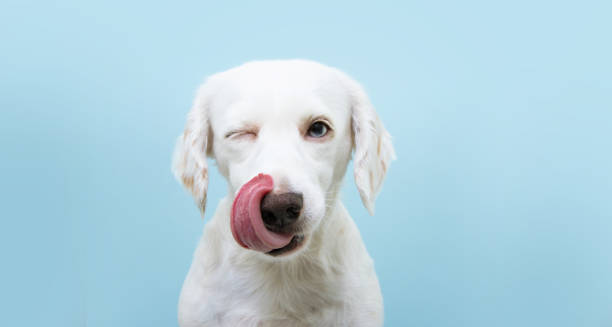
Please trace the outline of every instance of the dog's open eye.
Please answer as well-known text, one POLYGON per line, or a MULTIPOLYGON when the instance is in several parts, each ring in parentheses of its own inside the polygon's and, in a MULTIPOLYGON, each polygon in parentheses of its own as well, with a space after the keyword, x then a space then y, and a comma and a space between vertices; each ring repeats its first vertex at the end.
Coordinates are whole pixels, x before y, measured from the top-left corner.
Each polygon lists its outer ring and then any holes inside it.
POLYGON ((319 138, 323 137, 327 134, 329 130, 329 126, 325 123, 321 121, 315 121, 309 128, 307 132, 307 136, 315 138, 319 138))

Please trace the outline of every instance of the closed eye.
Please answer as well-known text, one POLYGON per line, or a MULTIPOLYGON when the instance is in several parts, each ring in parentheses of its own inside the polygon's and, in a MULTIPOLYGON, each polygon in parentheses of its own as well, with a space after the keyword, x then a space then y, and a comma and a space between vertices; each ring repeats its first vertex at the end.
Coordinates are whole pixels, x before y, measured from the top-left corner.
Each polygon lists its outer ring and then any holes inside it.
POLYGON ((240 129, 238 130, 232 130, 226 133, 225 136, 226 139, 236 139, 249 138, 253 138, 253 139, 257 137, 257 132, 259 132, 255 129, 240 129))

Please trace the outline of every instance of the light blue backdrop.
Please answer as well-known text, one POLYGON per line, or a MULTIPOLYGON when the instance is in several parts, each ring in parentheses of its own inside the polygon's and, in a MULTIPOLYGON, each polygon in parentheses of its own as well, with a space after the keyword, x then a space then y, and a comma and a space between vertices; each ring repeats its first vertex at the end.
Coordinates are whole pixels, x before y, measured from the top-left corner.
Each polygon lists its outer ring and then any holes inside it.
MULTIPOLYGON (((343 196, 375 261, 384 294, 387 326, 612 326, 612 7, 609 1, 449 1, 367 3, 312 1, 290 4, 286 1, 233 2, 11 1, 0 4, 0 134, 2 294, 1 326, 176 326, 176 302, 199 235, 212 210, 202 222, 191 199, 170 176, 170 158, 175 138, 181 132, 195 89, 205 76, 253 59, 308 58, 335 66, 356 77, 365 87, 393 137, 398 155, 378 201, 376 217, 369 217, 361 205, 352 180, 346 180, 343 196)), ((208 207, 213 209, 226 188, 221 178, 212 174, 208 207)))

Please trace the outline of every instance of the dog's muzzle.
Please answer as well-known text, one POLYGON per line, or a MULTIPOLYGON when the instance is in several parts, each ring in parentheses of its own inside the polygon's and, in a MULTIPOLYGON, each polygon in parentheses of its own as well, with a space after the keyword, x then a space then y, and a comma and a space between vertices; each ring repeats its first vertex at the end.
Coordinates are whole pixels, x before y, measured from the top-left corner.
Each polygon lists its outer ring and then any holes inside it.
POLYGON ((232 234, 237 243, 245 248, 267 253, 292 245, 296 240, 296 236, 289 231, 299 216, 302 208, 302 194, 291 193, 275 194, 270 193, 274 185, 272 176, 264 174, 259 174, 241 187, 233 203, 230 219, 232 234))

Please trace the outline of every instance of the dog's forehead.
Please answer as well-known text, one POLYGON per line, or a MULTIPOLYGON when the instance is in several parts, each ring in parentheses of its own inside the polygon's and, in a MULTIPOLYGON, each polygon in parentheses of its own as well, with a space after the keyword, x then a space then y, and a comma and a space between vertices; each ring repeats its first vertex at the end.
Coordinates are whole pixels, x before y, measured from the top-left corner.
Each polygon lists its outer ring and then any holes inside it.
POLYGON ((252 62, 213 76, 209 81, 214 88, 211 106, 212 116, 222 116, 227 119, 233 119, 239 116, 244 119, 251 115, 255 117, 259 115, 281 114, 290 112, 290 114, 324 114, 341 117, 346 115, 348 104, 347 92, 335 70, 316 63, 304 61, 268 61, 264 62, 252 62))
POLYGON ((302 60, 273 60, 269 61, 260 61, 250 62, 237 67, 215 75, 213 78, 230 82, 237 87, 245 87, 256 90, 264 90, 270 88, 295 88, 304 89, 313 88, 331 78, 337 77, 337 71, 330 67, 314 62, 302 60))

